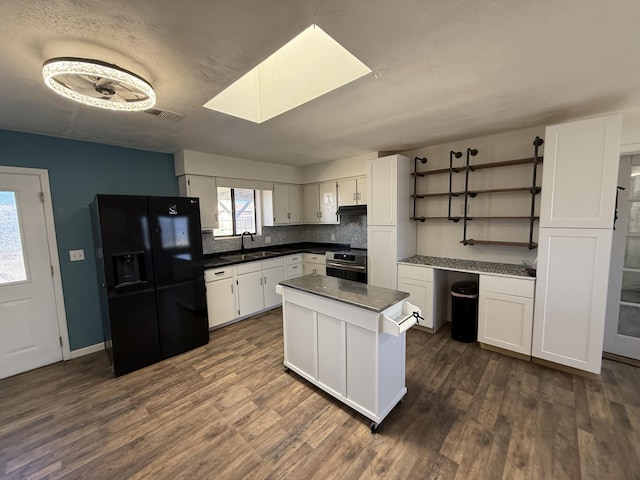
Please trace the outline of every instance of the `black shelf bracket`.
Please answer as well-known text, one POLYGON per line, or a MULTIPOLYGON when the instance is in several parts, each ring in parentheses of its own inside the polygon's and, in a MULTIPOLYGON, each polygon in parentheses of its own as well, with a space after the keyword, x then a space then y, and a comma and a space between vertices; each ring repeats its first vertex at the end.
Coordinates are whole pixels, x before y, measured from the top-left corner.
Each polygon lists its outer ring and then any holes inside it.
POLYGON ((423 163, 421 164, 426 164, 428 161, 427 157, 414 157, 414 183, 413 194, 414 192, 413 199, 413 218, 422 222, 426 220, 423 218, 417 218, 416 215, 417 193, 417 180, 418 174, 417 176, 418 169, 417 171, 418 162, 423 163))
POLYGON ((478 155, 478 149, 468 147, 467 150, 466 157, 465 180, 465 188, 464 192, 465 196, 464 201, 463 231, 463 245, 467 245, 467 238, 468 206, 468 198, 470 194, 468 187, 469 179, 469 172, 471 168, 469 163, 470 157, 478 155))
MULTIPOLYGON (((461 158, 463 152, 457 152, 452 150, 450 153, 449 179, 449 184, 448 207, 448 220, 456 222, 459 221, 459 218, 453 218, 451 214, 451 205, 453 196, 458 196, 458 194, 452 194, 452 175, 454 171, 453 166, 453 158, 461 158)), ((456 169, 455 172, 458 173, 459 169, 456 169)))
POLYGON ((531 204, 529 224, 529 235, 528 248, 531 250, 537 248, 537 244, 533 240, 533 235, 535 216, 535 203, 536 195, 540 192, 541 188, 536 186, 537 176, 537 166, 541 159, 539 152, 539 147, 543 146, 544 140, 537 136, 536 136, 533 142, 534 149, 533 166, 533 173, 531 193, 531 204))

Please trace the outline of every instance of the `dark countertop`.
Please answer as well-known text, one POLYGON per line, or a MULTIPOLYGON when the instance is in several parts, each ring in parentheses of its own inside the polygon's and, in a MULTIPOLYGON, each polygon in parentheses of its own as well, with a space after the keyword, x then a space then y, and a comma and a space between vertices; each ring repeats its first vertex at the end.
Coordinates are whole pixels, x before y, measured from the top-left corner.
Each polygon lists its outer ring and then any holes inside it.
POLYGON ((269 259, 299 253, 314 253, 323 254, 327 251, 334 251, 349 250, 350 244, 332 243, 326 243, 305 242, 254 249, 245 249, 242 253, 248 254, 252 253, 265 251, 271 253, 263 258, 247 258, 243 260, 232 260, 221 257, 241 254, 240 250, 223 252, 212 254, 206 254, 204 257, 204 269, 215 268, 249 262, 269 259))
POLYGON ((399 263, 419 265, 448 270, 475 273, 483 273, 510 276, 525 277, 530 278, 535 277, 535 273, 529 274, 523 265, 478 261, 439 257, 417 255, 400 260, 399 263))
POLYGON ((338 278, 314 274, 310 274, 295 278, 281 281, 279 285, 314 294, 376 312, 381 312, 395 304, 409 297, 409 293, 389 289, 338 278))

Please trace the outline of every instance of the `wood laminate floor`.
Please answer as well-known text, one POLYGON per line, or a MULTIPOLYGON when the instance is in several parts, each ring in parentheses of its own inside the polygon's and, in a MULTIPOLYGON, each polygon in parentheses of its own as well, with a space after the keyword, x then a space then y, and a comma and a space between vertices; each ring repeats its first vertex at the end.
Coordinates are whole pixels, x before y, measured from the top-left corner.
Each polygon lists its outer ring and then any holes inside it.
POLYGON ((573 375, 450 340, 448 327, 434 335, 413 329, 407 335, 407 396, 381 424, 379 434, 370 434, 369 421, 283 369, 281 313, 278 309, 213 332, 208 345, 119 378, 112 378, 104 352, 58 364, 0 381, 0 477, 4 479, 333 479, 640 479, 640 368, 604 360, 602 375, 594 379, 573 375))

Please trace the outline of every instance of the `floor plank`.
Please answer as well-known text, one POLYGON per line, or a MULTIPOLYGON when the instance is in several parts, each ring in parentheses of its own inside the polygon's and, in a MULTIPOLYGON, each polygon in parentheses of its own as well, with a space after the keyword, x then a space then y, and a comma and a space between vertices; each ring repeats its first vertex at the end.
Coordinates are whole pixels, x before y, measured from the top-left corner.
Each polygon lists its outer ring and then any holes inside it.
POLYGON ((370 434, 368 420, 294 374, 283 370, 282 317, 277 309, 212 332, 210 344, 116 379, 112 376, 104 352, 57 364, 0 381, 0 479, 208 479, 270 479, 511 479, 640 479, 640 368, 605 360, 602 375, 594 378, 580 377, 451 340, 448 325, 435 334, 412 328, 407 335, 407 396, 380 425, 378 434, 370 434))

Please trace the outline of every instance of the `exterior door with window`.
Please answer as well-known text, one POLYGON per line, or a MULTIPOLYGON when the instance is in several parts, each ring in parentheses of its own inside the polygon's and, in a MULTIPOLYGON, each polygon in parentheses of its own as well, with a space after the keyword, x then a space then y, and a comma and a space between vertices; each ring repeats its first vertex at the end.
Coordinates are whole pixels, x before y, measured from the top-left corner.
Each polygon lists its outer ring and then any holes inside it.
POLYGON ((617 205, 618 217, 613 234, 613 240, 607 308, 607 315, 605 325, 604 351, 633 359, 640 360, 640 154, 622 156, 619 171, 619 184, 624 190, 619 189, 617 205))
POLYGON ((63 360, 52 271, 44 209, 41 197, 41 180, 38 175, 5 173, 0 172, 0 379, 63 360))

